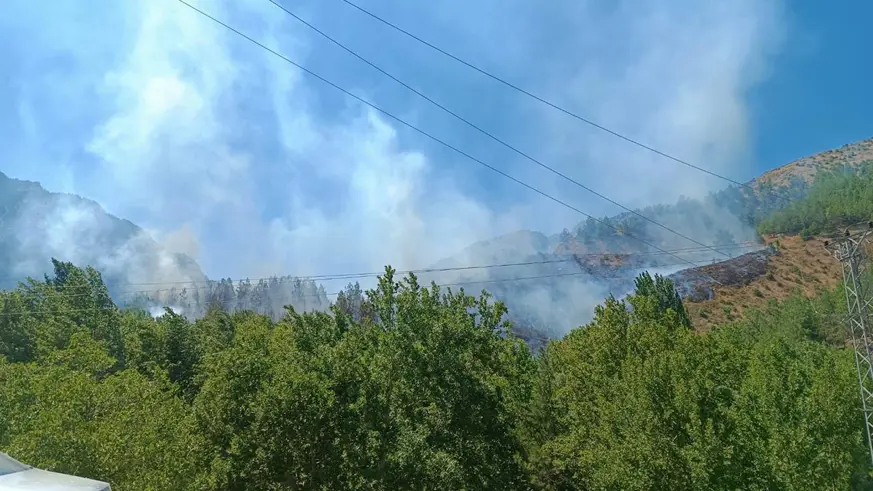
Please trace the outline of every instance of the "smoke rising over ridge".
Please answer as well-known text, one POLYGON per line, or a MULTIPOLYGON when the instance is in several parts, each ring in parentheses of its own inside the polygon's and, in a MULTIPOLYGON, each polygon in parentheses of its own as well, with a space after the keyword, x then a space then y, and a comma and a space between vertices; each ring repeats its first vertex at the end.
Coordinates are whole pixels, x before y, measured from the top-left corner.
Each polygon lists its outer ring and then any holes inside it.
MULTIPOLYGON (((49 190, 73 192, 93 199, 111 213, 140 225, 168 251, 195 257, 209 277, 255 277, 288 273, 299 275, 380 270, 387 263, 401 269, 426 268, 476 242, 525 228, 552 235, 584 218, 484 170, 328 88, 173 0, 65 3, 50 11, 22 0, 11 2, 0 27, 10 86, 0 94, 3 145, 11 151, 1 170, 14 177, 41 181, 49 190)), ((563 0, 545 6, 524 0, 463 2, 454 0, 430 4, 375 0, 361 4, 491 71, 603 123, 716 171, 743 176, 749 128, 745 93, 765 76, 769 54, 778 48, 783 28, 779 2, 740 0, 715 5, 705 2, 628 0, 613 6, 563 0)), ((554 167, 632 207, 676 200, 680 194, 697 197, 724 184, 600 133, 450 62, 332 0, 286 5, 407 82, 554 167)), ((621 212, 485 139, 349 57, 265 1, 195 2, 198 6, 345 87, 484 160, 599 217, 621 212)), ((93 250, 100 226, 81 206, 57 202, 43 228, 39 207, 22 211, 20 246, 40 243, 39 251, 74 260, 93 250)), ((563 289, 568 298, 600 300, 604 287, 579 281, 563 289)), ((675 226, 704 243, 714 243, 706 228, 677 218, 675 226)), ((462 253, 464 263, 481 265, 495 259, 486 247, 477 254, 462 253)), ((553 291, 532 291, 530 304, 547 302, 554 311, 553 291)), ((143 237, 113 248, 119 256, 135 254, 143 237)), ((738 224, 730 232, 739 242, 751 232, 738 224)), ((132 262, 108 260, 95 266, 110 270, 132 262)), ((343 286, 335 281, 324 288, 333 292, 343 286)), ((693 245, 673 238, 675 248, 693 245)))

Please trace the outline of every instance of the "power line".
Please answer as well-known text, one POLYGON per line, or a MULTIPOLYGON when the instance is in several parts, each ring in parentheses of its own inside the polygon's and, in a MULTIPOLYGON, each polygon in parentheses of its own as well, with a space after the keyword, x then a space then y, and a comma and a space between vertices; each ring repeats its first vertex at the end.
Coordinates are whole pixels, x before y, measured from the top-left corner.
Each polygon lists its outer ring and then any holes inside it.
MULTIPOLYGON (((583 271, 543 275, 532 277, 508 278, 481 280, 472 280, 438 285, 443 287, 530 279, 585 275, 594 276, 598 279, 618 279, 627 277, 627 274, 611 274, 604 273, 596 274, 587 269, 583 271)), ((525 265, 532 265, 567 262, 573 262, 581 256, 559 260, 465 267, 436 269, 431 271, 457 271, 475 269, 487 269, 493 266, 497 267, 525 265)), ((115 292, 114 296, 143 295, 149 300, 161 300, 149 298, 150 296, 164 292, 182 294, 182 291, 174 287, 143 290, 128 290, 115 292)), ((644 265, 616 267, 610 272, 615 273, 619 270, 634 271, 677 266, 682 266, 684 263, 663 263, 652 265, 644 265)), ((207 290, 217 286, 218 282, 212 281, 207 284, 191 286, 187 283, 183 288, 184 292, 207 290)), ((54 293, 51 298, 79 298, 93 296, 93 291, 80 293, 54 293)), ((296 297, 318 298, 335 296, 342 292, 326 293, 305 293, 296 297)), ((60 291, 62 292, 67 288, 77 289, 82 288, 91 288, 93 285, 63 285, 60 291)), ((384 273, 366 273, 367 275, 378 276, 384 273)), ((403 270, 394 272, 399 275, 404 274, 403 270)), ((412 273, 416 271, 410 270, 404 273, 412 273)), ((236 286, 233 291, 237 293, 236 286)), ((746 248, 751 246, 742 246, 746 248)))
MULTIPOLYGON (((438 286, 445 287, 474 284, 500 282, 522 280, 585 275, 605 279, 617 279, 626 277, 626 274, 594 274, 589 271, 576 271, 578 272, 549 274, 529 277, 507 278, 457 282, 459 283, 438 284, 438 286)), ((617 267, 615 270, 634 271, 685 265, 684 261, 683 263, 666 263, 653 266, 625 267, 617 267)), ((149 290, 127 291, 118 293, 123 295, 134 294, 143 294, 178 291, 176 288, 163 288, 165 289, 149 290)), ((197 290, 209 288, 214 285, 195 286, 192 290, 197 290)), ((332 293, 323 293, 327 296, 335 296, 342 292, 334 292, 332 293)), ((311 297, 320 297, 322 294, 306 294, 311 297)), ((569 262, 573 260, 565 260, 569 262)), ((709 265, 699 266, 704 267, 709 265)))
MULTIPOLYGON (((417 274, 472 270, 556 263, 572 261, 571 257, 561 259, 480 265, 456 267, 432 268, 404 270, 396 270, 396 274, 405 275, 410 273, 417 274)), ((303 280, 322 281, 376 277, 383 275, 385 271, 373 272, 341 273, 332 274, 302 275, 287 274, 280 277, 291 277, 303 280)), ((169 285, 176 284, 180 285, 201 284, 213 285, 219 283, 226 278, 215 280, 193 280, 171 281, 137 282, 123 283, 128 286, 169 285)), ((241 278, 236 281, 247 281, 254 282, 271 280, 280 276, 272 276, 268 277, 249 277, 241 278)), ((629 253, 628 255, 662 254, 658 252, 650 253, 629 253)), ((91 285, 70 285, 68 287, 89 288, 91 285)), ((733 247, 751 247, 743 245, 733 247)), ((680 253, 689 249, 680 249, 680 253)))
MULTIPOLYGON (((598 129, 639 147, 676 162, 739 186, 745 187, 754 191, 754 187, 696 165, 657 149, 595 122, 529 91, 481 68, 427 41, 412 33, 348 0, 340 0, 375 20, 389 27, 475 71, 556 110, 598 129)), ((781 196, 773 195, 782 200, 781 196)))
MULTIPOLYGON (((177 0, 181 3, 198 13, 285 61, 339 91, 416 132, 449 149, 540 195, 621 233, 619 229, 539 189, 516 178, 438 138, 391 113, 343 88, 311 70, 305 67, 231 26, 190 4, 184 0, 177 0)), ((645 240, 629 234, 622 234, 656 250, 667 253, 665 250, 645 240)), ((677 259, 681 260, 694 267, 698 267, 697 264, 674 255, 669 254, 677 259)))
MULTIPOLYGON (((459 286, 515 282, 543 279, 589 275, 591 273, 585 271, 551 274, 522 277, 474 280, 450 283, 436 284, 440 288, 459 286)), ((0 317, 8 317, 20 315, 41 315, 71 313, 80 313, 104 311, 119 311, 124 309, 114 305, 110 307, 95 307, 83 309, 64 309, 28 311, 24 310, 18 311, 3 312, 0 306, 0 317)), ((322 294, 309 294, 305 293, 296 297, 318 298, 337 296, 343 291, 322 294)), ((52 298, 69 298, 85 296, 90 294, 75 294, 69 295, 59 294, 52 298)), ((604 278, 619 278, 623 276, 600 275, 604 278)), ((145 290, 140 292, 126 292, 129 293, 152 293, 156 291, 145 290)), ((295 296, 288 294, 288 300, 293 300, 295 296)), ((666 264, 662 266, 677 266, 681 264, 666 264)), ((646 268, 628 268, 632 269, 648 269, 646 268)), ((171 288, 164 291, 171 291, 171 288)))
POLYGON ((455 112, 399 79, 307 21, 286 8, 275 0, 267 0, 271 3, 295 19, 337 46, 433 105, 489 138, 548 171, 610 203, 688 241, 709 249, 726 257, 731 257, 726 253, 720 251, 679 232, 628 207, 589 187, 533 157, 527 153, 510 144, 455 112))
MULTIPOLYGON (((586 255, 574 255, 570 258, 551 260, 471 266, 422 269, 418 270, 394 271, 398 275, 413 273, 421 274, 426 273, 462 271, 519 266, 574 262, 585 257, 597 257, 605 255, 590 254, 586 255)), ((203 281, 193 280, 189 282, 141 283, 129 283, 128 286, 178 284, 183 285, 185 291, 197 291, 209 289, 217 286, 221 281, 209 280, 203 281)), ((63 285, 54 288, 51 298, 76 298, 89 297, 95 295, 93 291, 78 293, 62 293, 69 289, 74 291, 80 289, 93 288, 95 285, 63 285)), ((140 295, 149 295, 164 292, 171 292, 182 293, 178 288, 166 288, 135 290, 126 290, 115 292, 113 296, 140 295)), ((384 272, 374 273, 353 273, 346 275, 337 275, 327 278, 331 275, 322 275, 321 278, 336 279, 348 279, 374 277, 384 274, 384 272)), ((645 269, 678 266, 686 263, 661 263, 635 267, 627 266, 616 268, 631 271, 645 269)), ((741 248, 746 249, 759 246, 755 242, 734 243, 730 248, 741 248)), ((454 286, 468 284, 488 283, 495 280, 483 280, 446 284, 442 286, 454 286)), ((339 295, 340 291, 332 293, 317 293, 304 295, 314 298, 339 295)), ((596 274, 597 278, 602 279, 622 278, 626 275, 596 274)), ((688 253, 699 252, 701 248, 675 249, 671 252, 688 253)), ((619 256, 628 257, 661 254, 653 251, 652 253, 629 253, 619 256)), ((567 274, 571 276, 578 275, 588 275, 595 276, 588 270, 567 274)), ((274 277, 246 279, 248 281, 270 280, 274 277)), ((300 279, 314 282, 311 277, 297 277, 300 279)), ((538 278, 554 277, 551 275, 537 276, 538 278)), ((498 281, 510 281, 514 278, 505 278, 498 281)))
MULTIPOLYGON (((559 277, 587 275, 586 271, 570 273, 543 275, 524 277, 487 280, 458 282, 454 283, 438 284, 439 288, 477 284, 482 284, 521 281, 559 277)), ((67 309, 35 311, 24 311, 0 312, 0 316, 28 315, 29 314, 56 314, 61 313, 92 312, 106 310, 121 310, 116 307, 108 307, 65 310, 67 309)), ((320 297, 323 295, 303 294, 298 297, 307 296, 311 298, 320 297)), ((325 293, 324 296, 326 297, 339 295, 341 292, 325 293)), ((70 298, 63 295, 59 295, 54 298, 70 298)), ((86 296, 86 294, 76 294, 70 296, 86 296)), ((141 293, 149 293, 152 291, 144 291, 141 293)), ((289 296, 289 300, 293 300, 293 296, 289 296)))
MULTIPOLYGON (((549 264, 575 261, 574 258, 596 258, 608 255, 615 255, 625 257, 631 257, 670 254, 689 254, 704 252, 703 248, 697 247, 691 247, 651 252, 621 253, 592 253, 579 255, 575 254, 571 258, 549 259, 538 261, 529 261, 465 266, 400 270, 394 272, 399 275, 452 272, 534 265, 549 264)), ((290 274, 284 276, 316 281, 326 281, 375 277, 383 275, 385 271, 372 272, 345 273, 310 275, 296 275, 290 274)), ((219 282, 222 280, 198 280, 194 281, 134 283, 127 283, 132 286, 151 285, 213 283, 219 282)), ((750 248, 760 246, 754 241, 741 242, 726 244, 722 247, 728 249, 738 249, 750 248)), ((245 278, 249 281, 269 280, 274 277, 263 277, 261 278, 245 278)))
POLYGON ((24 315, 52 315, 74 313, 95 313, 101 311, 120 311, 115 305, 111 307, 105 307, 81 309, 64 309, 52 310, 30 311, 22 311, 0 312, 0 317, 12 317, 24 315))
MULTIPOLYGON (((399 275, 440 273, 513 267, 564 263, 589 258, 598 258, 612 255, 622 257, 639 257, 665 255, 665 252, 653 251, 649 252, 574 254, 570 257, 558 259, 547 259, 539 261, 531 261, 451 267, 396 270, 395 274, 399 275)), ((281 277, 294 278, 313 282, 371 278, 383 275, 385 271, 375 272, 341 273, 334 274, 302 275, 286 274, 281 277)), ((150 282, 126 282, 124 286, 141 286, 184 285, 187 289, 189 285, 205 285, 194 289, 211 287, 220 284, 224 279, 217 280, 197 280, 150 282)), ((758 243, 754 241, 740 241, 740 242, 716 244, 716 246, 725 249, 747 249, 759 247, 758 243)), ((668 249, 666 254, 691 254, 705 252, 704 248, 696 247, 668 249)), ((250 282, 269 281, 279 276, 269 277, 247 277, 236 280, 237 282, 246 281, 250 282)), ((172 289, 159 289, 157 290, 138 290, 117 292, 117 294, 140 293, 147 293, 159 291, 168 291, 172 289)), ((89 283, 85 285, 60 285, 61 289, 78 289, 93 288, 89 283)), ((684 262, 680 264, 654 264, 647 267, 659 267, 688 264, 684 262)), ((72 294, 69 296, 89 296, 91 292, 83 294, 72 294)))

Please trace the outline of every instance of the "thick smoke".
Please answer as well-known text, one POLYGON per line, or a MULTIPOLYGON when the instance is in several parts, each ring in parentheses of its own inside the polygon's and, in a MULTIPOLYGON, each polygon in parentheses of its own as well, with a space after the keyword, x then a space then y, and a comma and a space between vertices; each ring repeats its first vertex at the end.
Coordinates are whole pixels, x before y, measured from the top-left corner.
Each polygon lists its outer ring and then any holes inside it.
MULTIPOLYGON (((188 280, 200 271, 173 271, 182 253, 195 256, 209 277, 259 277, 277 274, 307 275, 380 270, 386 263, 402 269, 424 268, 450 256, 452 264, 485 264, 505 257, 510 262, 553 253, 555 233, 583 218, 476 166, 378 113, 356 104, 174 1, 100 1, 48 11, 24 0, 12 2, 0 24, 1 44, 12 89, 0 93, 0 103, 16 109, 0 113, 10 158, 3 170, 16 177, 41 181, 50 189, 76 192, 146 229, 111 245, 112 254, 100 255, 102 224, 88 207, 69 200, 52 205, 48 226, 24 212, 18 246, 47 258, 16 266, 32 275, 50 255, 94 265, 133 282, 188 280), (489 247, 465 247, 518 229, 539 230, 549 236, 515 252, 493 253, 489 247), (138 259, 154 238, 163 244, 157 257, 138 259)), ((749 125, 745 95, 763 77, 782 30, 778 2, 742 0, 728 3, 629 0, 607 8, 566 0, 542 4, 523 1, 408 3, 374 0, 366 6, 493 71, 576 111, 706 167, 733 175, 745 175, 749 125)), ((630 206, 675 202, 680 194, 698 197, 725 184, 599 133, 449 62, 337 4, 305 2, 294 9, 415 86, 557 168, 630 206)), ((323 41, 266 2, 199 2, 198 6, 343 85, 471 153, 600 217, 621 212, 473 133, 323 41)), ((528 284, 517 302, 549 319, 567 317, 580 324, 611 287, 582 277, 546 285, 528 284)), ((552 269, 518 268, 439 276, 440 282, 505 279, 552 269)), ((716 242, 715 230, 679 215, 664 222, 705 243, 716 242)), ((730 216, 716 218, 737 242, 752 237, 752 231, 730 216)), ((649 227, 646 233, 676 248, 694 245, 649 227)), ((324 290, 337 291, 343 283, 329 282, 324 290)))
POLYGON ((192 260, 161 247, 145 232, 132 224, 106 214, 97 203, 71 195, 49 193, 34 183, 21 183, 0 177, 7 189, 14 188, 18 191, 14 196, 4 196, 11 201, 3 222, 11 236, 4 239, 4 248, 8 257, 7 276, 19 280, 29 276, 38 278, 51 271, 51 257, 83 266, 90 265, 102 272, 111 285, 134 285, 148 283, 150 288, 160 289, 174 283, 201 282, 207 278, 192 260))

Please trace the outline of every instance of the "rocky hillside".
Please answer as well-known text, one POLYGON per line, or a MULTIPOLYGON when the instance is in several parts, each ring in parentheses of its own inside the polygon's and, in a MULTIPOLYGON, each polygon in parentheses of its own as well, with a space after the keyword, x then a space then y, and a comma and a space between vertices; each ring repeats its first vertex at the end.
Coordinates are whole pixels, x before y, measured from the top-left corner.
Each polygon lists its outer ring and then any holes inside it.
MULTIPOLYGON (((664 241, 661 246, 670 254, 644 247, 613 230, 611 234, 601 234, 597 240, 587 243, 574 237, 548 237, 538 232, 522 231, 474 244, 457 254, 434 265, 435 269, 457 268, 472 265, 493 265, 497 267, 437 272, 419 275, 421 280, 476 292, 485 289, 510 307, 510 316, 525 338, 541 335, 558 335, 591 319, 594 307, 610 294, 621 296, 633 290, 635 276, 645 270, 667 274, 688 266, 688 262, 710 264, 715 256, 722 256, 700 246, 676 247, 676 243, 664 241)), ((753 239, 718 246, 728 256, 762 248, 763 244, 753 239)), ((750 229, 743 238, 755 237, 750 229)), ((724 240, 735 240, 733 236, 724 240)))
POLYGON ((873 160, 873 138, 862 141, 848 144, 839 148, 826 151, 810 156, 802 158, 763 174, 749 183, 755 186, 766 184, 774 186, 788 186, 793 179, 800 179, 806 182, 812 182, 819 173, 835 169, 843 166, 856 167, 867 161, 873 160))
POLYGON ((482 270, 472 274, 443 275, 436 281, 481 280, 483 286, 508 304, 520 328, 553 332, 566 330, 589 319, 594 305, 608 294, 620 296, 631 290, 635 276, 644 269, 672 276, 701 328, 741 316, 744 308, 760 306, 769 298, 781 298, 801 286, 804 292, 811 293, 815 286, 831 285, 837 277, 820 244, 786 236, 781 247, 772 238, 766 240, 757 233, 756 226, 793 203, 806 199, 817 176, 842 168, 859 168, 873 159, 873 143, 871 139, 795 161, 765 174, 752 182, 754 190, 734 185, 701 200, 683 199, 672 205, 658 205, 639 210, 640 214, 711 247, 700 246, 652 224, 636 214, 626 213, 597 220, 589 219, 550 237, 538 232, 523 231, 479 243, 444 261, 439 265, 492 264, 543 261, 544 264, 482 270), (666 253, 644 245, 637 238, 656 245, 666 253), (689 262, 704 266, 688 269, 689 262))

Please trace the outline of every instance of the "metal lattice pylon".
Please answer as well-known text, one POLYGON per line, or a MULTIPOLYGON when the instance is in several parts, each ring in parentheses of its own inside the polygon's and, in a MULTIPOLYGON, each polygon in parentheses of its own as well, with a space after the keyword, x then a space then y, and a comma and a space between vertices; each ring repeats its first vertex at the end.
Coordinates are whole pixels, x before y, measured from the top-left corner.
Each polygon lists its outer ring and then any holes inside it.
POLYGON ((825 246, 841 264, 847 304, 847 321, 852 340, 857 371, 868 446, 871 461, 873 465, 873 390, 873 334, 871 321, 869 314, 873 299, 867 272, 868 259, 864 249, 872 230, 851 233, 847 230, 844 236, 832 242, 825 242, 825 246))

